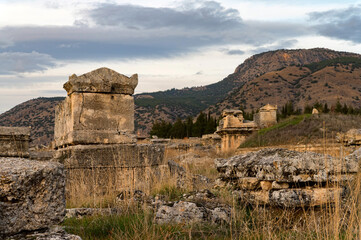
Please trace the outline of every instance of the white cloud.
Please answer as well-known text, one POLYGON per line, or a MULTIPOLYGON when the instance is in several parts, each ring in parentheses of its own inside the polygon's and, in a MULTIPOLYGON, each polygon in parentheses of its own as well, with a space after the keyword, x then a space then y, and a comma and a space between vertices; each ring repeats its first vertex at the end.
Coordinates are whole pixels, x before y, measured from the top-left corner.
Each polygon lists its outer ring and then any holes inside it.
POLYGON ((43 71, 51 67, 56 66, 55 61, 52 57, 46 54, 43 54, 36 52, 25 53, 21 52, 4 52, 0 54, 0 75, 15 74, 30 72, 39 71, 43 71))

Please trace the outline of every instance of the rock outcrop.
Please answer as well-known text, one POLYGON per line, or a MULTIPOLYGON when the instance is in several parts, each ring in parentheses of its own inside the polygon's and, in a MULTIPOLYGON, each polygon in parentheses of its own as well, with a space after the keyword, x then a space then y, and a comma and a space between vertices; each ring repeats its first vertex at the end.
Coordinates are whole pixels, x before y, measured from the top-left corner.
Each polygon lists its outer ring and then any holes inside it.
POLYGON ((28 232, 47 229, 53 225, 59 224, 63 220, 65 213, 65 178, 64 169, 61 164, 53 162, 44 162, 32 161, 20 158, 0 158, 0 238, 5 238, 21 232, 28 232))
POLYGON ((202 190, 188 195, 184 195, 182 200, 174 202, 167 202, 167 203, 157 200, 153 204, 156 208, 155 219, 156 223, 160 224, 175 223, 184 223, 188 224, 197 223, 225 224, 229 223, 231 218, 231 207, 227 205, 217 202, 217 198, 208 190, 202 190))
POLYGON ((220 180, 232 187, 234 191, 239 197, 241 201, 253 204, 263 204, 282 207, 292 207, 315 206, 335 202, 338 196, 342 197, 345 192, 345 182, 351 181, 359 170, 358 161, 360 154, 356 152, 342 160, 337 159, 330 156, 309 152, 304 153, 282 149, 265 149, 257 152, 252 152, 247 154, 235 156, 229 159, 216 159, 216 165, 217 169, 220 173, 220 180))

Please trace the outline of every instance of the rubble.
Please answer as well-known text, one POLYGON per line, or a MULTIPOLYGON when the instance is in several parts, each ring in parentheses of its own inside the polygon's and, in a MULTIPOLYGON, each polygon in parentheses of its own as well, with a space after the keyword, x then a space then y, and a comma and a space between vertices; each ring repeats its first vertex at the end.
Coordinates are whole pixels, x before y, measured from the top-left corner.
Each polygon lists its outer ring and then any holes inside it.
POLYGON ((294 207, 317 206, 337 201, 337 196, 344 197, 346 182, 351 181, 359 169, 358 162, 361 150, 358 151, 342 160, 325 155, 309 152, 299 152, 282 149, 273 149, 271 148, 232 157, 228 159, 217 159, 215 163, 220 175, 220 181, 231 186, 236 194, 242 202, 246 202, 252 204, 263 204, 281 207, 294 207))

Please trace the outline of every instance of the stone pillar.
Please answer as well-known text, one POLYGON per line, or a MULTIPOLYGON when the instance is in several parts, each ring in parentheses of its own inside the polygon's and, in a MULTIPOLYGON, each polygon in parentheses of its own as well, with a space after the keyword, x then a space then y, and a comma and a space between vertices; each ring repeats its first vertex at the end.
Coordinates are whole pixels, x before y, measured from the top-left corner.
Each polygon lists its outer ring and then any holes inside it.
POLYGON ((0 127, 0 157, 16 157, 29 158, 29 152, 30 132, 31 128, 29 127, 0 127))

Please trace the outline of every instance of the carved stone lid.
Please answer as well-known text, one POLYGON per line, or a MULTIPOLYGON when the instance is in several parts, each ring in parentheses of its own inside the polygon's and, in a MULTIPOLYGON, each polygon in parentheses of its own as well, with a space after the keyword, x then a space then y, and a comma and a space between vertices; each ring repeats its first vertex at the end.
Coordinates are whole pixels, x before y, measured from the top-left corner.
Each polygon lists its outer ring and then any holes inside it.
POLYGON ((134 90, 138 83, 138 75, 136 74, 132 75, 130 78, 115 71, 108 68, 103 67, 84 74, 80 76, 74 74, 69 77, 69 81, 62 85, 69 95, 75 92, 83 92, 102 93, 125 94, 132 95, 134 92, 134 90))
POLYGON ((277 110, 277 105, 273 106, 275 105, 273 105, 268 104, 260 108, 260 111, 264 111, 277 110))
POLYGON ((19 135, 30 136, 31 127, 10 127, 0 126, 0 135, 5 136, 17 136, 19 135))

